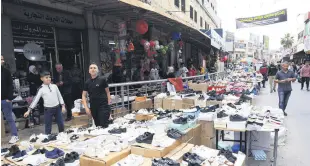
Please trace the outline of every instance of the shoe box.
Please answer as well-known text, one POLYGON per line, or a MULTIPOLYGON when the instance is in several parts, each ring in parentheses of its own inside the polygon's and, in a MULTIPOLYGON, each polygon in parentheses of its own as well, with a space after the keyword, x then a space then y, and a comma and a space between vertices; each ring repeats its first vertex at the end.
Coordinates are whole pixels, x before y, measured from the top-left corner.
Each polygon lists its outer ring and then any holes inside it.
POLYGON ((163 98, 159 98, 155 97, 154 100, 154 107, 155 109, 162 108, 163 108, 163 98))
POLYGON ((184 154, 191 151, 191 150, 194 146, 194 144, 183 143, 181 144, 174 149, 165 156, 163 157, 168 158, 169 158, 175 161, 180 162, 182 161, 182 158, 184 154))
POLYGON ((215 135, 214 122, 212 121, 205 121, 201 120, 197 122, 199 123, 198 124, 202 125, 201 126, 201 135, 199 136, 204 137, 214 137, 215 135))
POLYGON ((198 83, 192 83, 190 82, 188 83, 189 89, 193 89, 194 91, 198 91, 207 92, 208 90, 209 84, 207 83, 202 83, 196 84, 198 83))
POLYGON ((180 141, 183 143, 187 143, 193 140, 194 138, 194 129, 193 128, 189 128, 183 132, 181 132, 185 134, 181 137, 180 141))
POLYGON ((236 122, 229 121, 228 123, 227 121, 227 128, 231 130, 246 131, 246 121, 236 122))
POLYGON ((182 99, 182 103, 183 101, 182 105, 182 109, 189 109, 195 106, 196 100, 199 98, 196 96, 192 96, 194 97, 187 97, 182 99))
POLYGON ((131 153, 133 154, 140 155, 144 157, 151 158, 160 158, 165 156, 171 151, 181 144, 181 142, 179 141, 175 141, 173 144, 165 148, 159 147, 155 147, 149 144, 139 143, 135 144, 131 146, 131 153))
POLYGON ((153 114, 147 114, 149 115, 141 114, 137 114, 136 113, 135 118, 137 121, 150 120, 154 118, 156 116, 153 114))
POLYGON ((90 119, 92 119, 87 115, 86 114, 84 115, 74 116, 71 121, 66 122, 65 125, 66 126, 72 127, 75 126, 88 126, 89 120, 90 119))
POLYGON ((3 117, 5 116, 1 116, 1 138, 4 138, 6 136, 5 129, 4 118, 3 117))
POLYGON ((126 116, 124 115, 128 114, 128 110, 126 108, 122 107, 123 108, 115 108, 117 109, 113 110, 113 114, 112 115, 114 119, 116 118, 126 116))
POLYGON ((203 145, 207 147, 212 148, 214 149, 215 147, 215 137, 202 137, 204 136, 200 137, 200 144, 197 145, 203 145))
POLYGON ((129 149, 131 148, 126 148, 128 149, 125 149, 120 152, 115 152, 111 153, 107 156, 101 159, 92 158, 85 156, 81 156, 80 159, 80 166, 110 166, 116 163, 129 155, 131 150, 129 149))
POLYGON ((164 98, 166 99, 163 99, 163 109, 166 110, 170 110, 177 109, 175 110, 182 109, 183 103, 182 99, 164 98))
POLYGON ((220 108, 223 104, 222 101, 210 100, 208 101, 207 99, 206 106, 217 105, 218 103, 220 108))
POLYGON ((152 100, 148 99, 145 101, 136 101, 132 102, 131 109, 132 111, 136 111, 141 109, 152 108, 153 108, 153 105, 152 100))

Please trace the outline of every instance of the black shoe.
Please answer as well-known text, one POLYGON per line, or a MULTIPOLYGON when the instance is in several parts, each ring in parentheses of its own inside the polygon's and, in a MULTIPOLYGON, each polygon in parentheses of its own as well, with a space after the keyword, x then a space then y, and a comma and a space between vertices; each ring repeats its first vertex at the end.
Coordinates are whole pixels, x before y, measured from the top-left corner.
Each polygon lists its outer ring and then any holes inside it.
POLYGON ((57 140, 57 134, 50 134, 48 137, 49 142, 50 141, 54 141, 57 140))
POLYGON ((136 142, 141 143, 151 144, 153 139, 154 133, 146 132, 144 134, 139 136, 136 138, 136 142))
POLYGON ((66 121, 70 121, 74 118, 72 116, 70 117, 68 117, 64 120, 66 121))
POLYGON ((216 96, 216 98, 217 101, 221 101, 225 98, 224 97, 223 95, 220 95, 216 96))
POLYGON ((183 117, 179 117, 181 118, 174 119, 173 122, 173 123, 178 124, 186 124, 188 119, 183 117))
POLYGON ((114 129, 107 131, 111 134, 119 134, 124 133, 128 130, 125 128, 112 128, 114 129))
POLYGON ((199 95, 201 96, 197 99, 200 100, 205 100, 205 97, 203 95, 199 95))
POLYGON ((70 129, 69 129, 64 132, 68 134, 75 132, 73 131, 75 130, 70 129))
POLYGON ((217 118, 221 118, 229 116, 224 112, 226 111, 223 110, 218 113, 217 114, 217 118))
POLYGON ((243 121, 247 121, 247 118, 241 116, 237 114, 233 115, 230 116, 230 121, 235 122, 243 121))
POLYGON ((20 152, 20 150, 18 146, 16 145, 12 145, 9 149, 9 153, 5 155, 5 157, 9 157, 13 156, 19 152, 20 152))
POLYGON ((201 164, 203 161, 199 156, 193 153, 188 152, 183 155, 183 160, 187 162, 188 162, 189 165, 196 165, 194 166, 198 165, 197 166, 201 164))
POLYGON ((216 91, 214 90, 209 92, 206 94, 209 96, 215 96, 216 95, 216 91))
POLYGON ((169 129, 167 132, 167 136, 173 139, 176 139, 177 140, 181 138, 183 134, 178 130, 171 128, 173 129, 169 129))
POLYGON ((211 99, 211 101, 216 100, 216 97, 215 96, 211 96, 206 100, 210 101, 211 99))
POLYGON ((75 160, 71 154, 72 153, 68 153, 65 155, 64 162, 67 163, 73 163, 75 160))
POLYGON ((230 103, 227 104, 227 105, 232 108, 236 109, 236 106, 234 104, 230 103))
POLYGON ((221 155, 226 157, 228 161, 233 162, 231 163, 236 163, 234 162, 238 159, 232 154, 232 152, 228 150, 221 149, 218 154, 218 156, 221 155))
POLYGON ((165 158, 162 158, 158 159, 153 159, 152 162, 152 166, 180 166, 180 163, 178 163, 172 160, 173 159, 165 158))
POLYGON ((287 116, 287 113, 284 111, 283 110, 284 116, 287 116))
POLYGON ((38 149, 33 153, 32 154, 32 155, 41 154, 45 154, 46 151, 48 151, 44 148, 42 149, 38 149))
POLYGON ((245 100, 243 101, 252 100, 252 98, 246 95, 242 94, 240 98, 241 99, 245 100))
POLYGON ((34 137, 36 138, 32 138, 30 141, 31 143, 35 143, 38 139, 38 137, 34 137))
POLYGON ((79 137, 79 136, 75 134, 70 137, 70 141, 74 141, 78 139, 79 137))
POLYGON ((55 166, 65 166, 65 162, 63 158, 64 157, 62 157, 58 159, 55 164, 57 165, 55 166))

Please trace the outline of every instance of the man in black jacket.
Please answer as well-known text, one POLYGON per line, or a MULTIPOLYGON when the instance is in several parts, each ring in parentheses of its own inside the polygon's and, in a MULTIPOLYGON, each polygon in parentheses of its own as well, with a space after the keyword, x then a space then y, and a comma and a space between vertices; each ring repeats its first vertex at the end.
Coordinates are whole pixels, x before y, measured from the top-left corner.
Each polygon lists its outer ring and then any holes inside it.
POLYGON ((277 65, 276 67, 272 61, 270 65, 268 68, 268 76, 270 87, 270 93, 275 92, 276 92, 276 85, 274 81, 275 79, 275 75, 277 74, 278 70, 277 65))
POLYGON ((70 121, 72 118, 72 102, 73 104, 72 98, 72 94, 71 96, 72 90, 72 77, 69 71, 63 70, 63 67, 61 63, 57 63, 55 67, 56 67, 56 71, 57 71, 54 77, 54 82, 58 87, 63 97, 66 107, 67 113, 67 117, 65 121, 70 121))
POLYGON ((1 56, 1 108, 4 116, 6 120, 10 126, 10 128, 12 136, 10 141, 9 142, 10 144, 14 144, 15 143, 19 140, 16 125, 12 115, 12 110, 13 90, 13 82, 11 74, 9 70, 3 67, 5 61, 4 60, 3 56, 1 56))

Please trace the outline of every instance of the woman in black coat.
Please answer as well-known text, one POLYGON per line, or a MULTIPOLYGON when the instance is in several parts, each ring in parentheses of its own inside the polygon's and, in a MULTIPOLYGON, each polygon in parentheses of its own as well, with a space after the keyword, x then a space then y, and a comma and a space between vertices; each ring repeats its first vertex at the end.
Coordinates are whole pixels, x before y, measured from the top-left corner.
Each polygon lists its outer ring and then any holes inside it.
POLYGON ((35 96, 37 92, 37 89, 41 86, 42 82, 38 73, 35 66, 33 65, 29 67, 29 73, 27 77, 27 82, 28 80, 30 87, 29 85, 30 89, 30 94, 31 96, 35 96))

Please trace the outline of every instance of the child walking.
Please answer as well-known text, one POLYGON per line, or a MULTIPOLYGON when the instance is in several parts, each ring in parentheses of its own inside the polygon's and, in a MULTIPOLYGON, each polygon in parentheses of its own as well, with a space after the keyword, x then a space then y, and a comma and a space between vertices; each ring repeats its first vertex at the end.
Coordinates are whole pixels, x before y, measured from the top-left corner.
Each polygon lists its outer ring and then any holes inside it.
POLYGON ((34 109, 42 96, 44 103, 44 112, 45 130, 45 134, 51 134, 52 126, 52 119, 54 115, 57 123, 59 132, 63 132, 64 130, 64 124, 62 114, 62 112, 65 112, 65 105, 62 97, 60 92, 58 88, 55 84, 51 84, 51 77, 49 72, 45 71, 41 73, 40 72, 40 77, 43 83, 39 88, 36 95, 33 100, 27 111, 24 115, 24 117, 28 117, 28 116, 32 109, 34 109))

